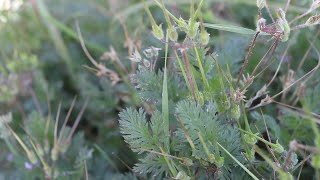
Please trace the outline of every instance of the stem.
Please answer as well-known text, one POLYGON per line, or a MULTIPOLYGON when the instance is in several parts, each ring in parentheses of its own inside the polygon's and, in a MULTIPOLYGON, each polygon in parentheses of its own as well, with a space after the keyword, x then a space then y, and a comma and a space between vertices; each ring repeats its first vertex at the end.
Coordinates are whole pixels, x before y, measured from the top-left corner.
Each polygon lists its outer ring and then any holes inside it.
POLYGON ((255 180, 260 180, 249 170, 240 162, 231 154, 219 143, 217 141, 218 146, 220 146, 233 160, 244 170, 255 180))
POLYGON ((253 48, 256 42, 256 40, 259 34, 260 34, 260 30, 259 32, 258 30, 254 37, 251 44, 247 54, 245 58, 245 60, 240 72, 240 74, 238 76, 237 82, 235 87, 237 87, 239 83, 243 73, 248 63, 250 55, 251 55, 253 48))
POLYGON ((290 25, 294 22, 304 17, 313 11, 309 9, 309 10, 305 12, 299 16, 298 16, 289 22, 289 26, 290 25))
MULTIPOLYGON (((163 157, 165 160, 170 170, 174 177, 178 176, 177 175, 177 172, 175 168, 173 167, 172 166, 172 165, 168 159, 166 155, 165 157, 163 154, 163 157)), ((161 153, 166 154, 161 147, 159 147, 161 152, 161 153)))
MULTIPOLYGON (((168 43, 166 43, 165 48, 165 60, 164 71, 162 95, 162 113, 164 124, 165 133, 166 137, 165 142, 165 146, 168 152, 170 152, 170 129, 169 112, 168 97, 167 78, 167 65, 168 47, 168 43)), ((169 34, 167 29, 166 38, 166 42, 170 41, 169 40, 169 34)))
POLYGON ((268 14, 270 17, 272 21, 272 23, 275 23, 275 21, 270 10, 267 0, 265 0, 265 3, 268 14))
POLYGON ((256 138, 266 144, 270 146, 274 146, 275 144, 268 141, 256 135, 251 132, 246 131, 239 128, 239 130, 247 134, 256 138))
POLYGON ((279 41, 279 39, 276 39, 269 49, 268 50, 264 55, 257 65, 256 66, 253 71, 251 77, 255 75, 255 73, 260 65, 261 65, 262 62, 264 62, 264 60, 266 57, 270 52, 274 52, 275 48, 277 45, 279 41))
POLYGON ((190 137, 190 136, 182 121, 181 122, 181 118, 178 116, 177 115, 177 119, 184 133, 186 138, 190 145, 193 151, 194 149, 195 151, 195 146, 191 138, 190 137))
POLYGON ((182 49, 181 52, 183 56, 184 64, 185 62, 187 76, 190 86, 191 87, 194 100, 197 102, 196 94, 195 89, 195 87, 192 77, 189 64, 187 56, 186 51, 185 49, 182 49))
MULTIPOLYGON (((185 82, 188 82, 188 78, 182 64, 180 59, 176 50, 174 52, 176 56, 176 58, 180 67, 182 74, 185 80, 185 82)), ((187 83, 187 86, 190 92, 192 92, 192 90, 189 83, 187 83)))
POLYGON ((285 59, 285 55, 286 55, 289 48, 289 46, 287 46, 287 47, 284 54, 283 55, 278 66, 276 71, 274 75, 267 85, 267 87, 269 87, 276 77, 284 60, 285 59))
POLYGON ((202 63, 201 62, 200 55, 199 57, 198 49, 196 47, 194 48, 196 55, 196 57, 198 62, 199 68, 201 72, 202 77, 204 85, 208 88, 209 86, 209 84, 206 78, 202 63))

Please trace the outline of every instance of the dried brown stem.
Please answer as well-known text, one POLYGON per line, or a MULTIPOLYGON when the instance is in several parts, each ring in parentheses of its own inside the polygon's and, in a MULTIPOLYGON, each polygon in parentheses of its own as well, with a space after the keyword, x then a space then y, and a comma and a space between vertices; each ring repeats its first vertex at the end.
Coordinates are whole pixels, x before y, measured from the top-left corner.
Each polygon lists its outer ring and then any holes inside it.
POLYGON ((253 48, 256 42, 256 40, 259 34, 260 34, 260 30, 259 32, 258 30, 254 37, 251 44, 247 54, 245 58, 244 62, 239 75, 238 76, 237 82, 235 87, 237 87, 239 83, 243 73, 248 63, 250 55, 251 55, 253 48))
POLYGON ((188 62, 187 54, 185 49, 182 49, 181 51, 185 66, 186 66, 186 72, 190 87, 191 87, 192 92, 194 100, 197 101, 195 90, 195 85, 194 85, 192 77, 191 72, 189 65, 189 60, 188 62))
POLYGON ((255 76, 255 72, 256 72, 258 68, 263 62, 264 65, 267 61, 264 60, 269 53, 271 53, 271 57, 270 58, 272 57, 273 53, 275 50, 280 40, 281 39, 276 39, 269 49, 268 50, 264 55, 257 65, 256 66, 253 71, 251 75, 251 77, 255 76))

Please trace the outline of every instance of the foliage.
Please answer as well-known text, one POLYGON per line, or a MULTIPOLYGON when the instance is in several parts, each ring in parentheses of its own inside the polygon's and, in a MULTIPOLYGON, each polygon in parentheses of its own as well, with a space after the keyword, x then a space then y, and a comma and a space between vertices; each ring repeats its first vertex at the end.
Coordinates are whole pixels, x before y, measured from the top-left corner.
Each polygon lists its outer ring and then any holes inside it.
POLYGON ((34 1, 4 0, 0 7, 0 179, 176 179, 310 179, 319 177, 320 160, 319 107, 319 74, 320 60, 318 35, 319 1, 279 1, 275 0, 239 1, 204 0, 192 1, 176 0, 123 1, 79 0, 38 0, 34 1))

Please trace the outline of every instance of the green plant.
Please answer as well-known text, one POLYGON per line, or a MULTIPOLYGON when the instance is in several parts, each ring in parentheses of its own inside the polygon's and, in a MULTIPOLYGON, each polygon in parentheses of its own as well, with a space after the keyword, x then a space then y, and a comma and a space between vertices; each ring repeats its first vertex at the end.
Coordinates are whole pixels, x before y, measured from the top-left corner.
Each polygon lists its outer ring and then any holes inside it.
MULTIPOLYGON (((270 97, 268 90, 270 84, 274 81, 284 58, 283 56, 279 65, 271 80, 246 101, 246 97, 251 87, 255 88, 258 77, 274 64, 273 56, 280 42, 287 42, 295 38, 297 30, 308 26, 310 19, 304 24, 293 27, 289 25, 315 10, 320 2, 315 1, 307 12, 289 22, 286 17, 289 1, 285 10, 279 9, 277 18, 273 24, 266 24, 266 20, 262 16, 262 12, 265 7, 272 18, 266 1, 257 1, 259 18, 256 31, 239 27, 227 25, 206 24, 202 22, 201 9, 205 1, 201 0, 196 8, 193 2, 190 7, 190 18, 186 20, 174 16, 165 6, 162 1, 153 0, 160 7, 164 15, 167 29, 163 32, 163 24, 157 25, 146 3, 144 5, 152 24, 152 32, 156 38, 165 43, 164 54, 164 59, 157 59, 164 61, 164 65, 156 69, 149 66, 150 57, 142 57, 139 53, 139 68, 135 77, 135 82, 139 95, 147 104, 144 109, 135 110, 130 107, 119 114, 120 130, 125 140, 133 151, 139 154, 140 160, 134 167, 134 171, 141 174, 178 179, 196 179, 208 177, 223 179, 252 179, 268 178, 293 179, 295 169, 302 165, 298 160, 297 151, 309 148, 294 141, 292 137, 286 137, 281 134, 287 132, 279 130, 279 124, 271 117, 255 110, 273 103, 304 113, 304 117, 312 123, 303 123, 311 128, 316 135, 314 142, 317 147, 318 128, 312 116, 316 116, 309 108, 304 110, 285 104, 287 98, 282 98, 280 103, 277 99, 280 95, 285 96, 294 85, 306 82, 317 73, 318 65, 300 78, 289 81, 285 79, 283 90, 270 97), (243 34, 253 34, 254 36, 242 66, 236 76, 231 73, 235 71, 229 68, 232 64, 221 62, 226 60, 222 59, 216 54, 209 53, 206 48, 210 36, 205 27, 243 34), (274 41, 269 49, 254 67, 249 76, 243 76, 248 70, 249 58, 260 35, 271 35, 274 41), (169 62, 174 65, 168 68, 168 54, 173 54, 175 59, 169 62), (250 113, 257 122, 248 117, 250 113), (179 38, 183 38, 183 43, 178 42, 179 38)), ((318 171, 318 155, 313 155, 312 166, 318 171)), ((317 148, 310 149, 311 153, 317 153, 317 148)), ((315 22, 316 16, 312 16, 310 21, 315 22)), ((299 128, 291 122, 285 121, 295 127, 299 128)), ((300 177, 301 170, 296 176, 300 177)), ((303 105, 304 109, 309 105, 303 105)))
POLYGON ((160 179, 164 178, 187 179, 293 179, 310 179, 319 177, 319 95, 320 89, 318 77, 320 42, 316 40, 319 35, 319 1, 291 1, 263 0, 253 1, 241 0, 155 1, 123 0, 119 1, 109 0, 57 0, 1 0, 0 8, 0 179, 160 179), (120 111, 120 123, 116 120, 120 111), (72 109, 80 114, 71 113, 72 109))

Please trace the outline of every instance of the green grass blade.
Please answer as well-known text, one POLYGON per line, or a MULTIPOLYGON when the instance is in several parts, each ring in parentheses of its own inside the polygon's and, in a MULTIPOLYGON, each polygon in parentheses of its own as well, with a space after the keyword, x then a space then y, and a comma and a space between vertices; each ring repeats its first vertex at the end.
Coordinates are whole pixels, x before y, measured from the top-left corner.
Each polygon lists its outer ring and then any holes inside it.
MULTIPOLYGON (((169 146, 170 142, 169 137, 170 139, 169 120, 169 113, 168 96, 167 79, 167 62, 168 48, 168 44, 170 43, 165 43, 165 60, 164 73, 163 82, 162 99, 162 113, 164 124, 165 134, 168 136, 165 141, 165 146, 167 150, 167 152, 170 152, 169 146)), ((168 32, 167 30, 166 37, 166 42, 168 42, 168 37, 169 39, 168 32)))
POLYGON ((240 162, 226 150, 221 144, 217 142, 217 143, 230 157, 244 170, 254 179, 256 180, 260 180, 249 170, 240 162))
MULTIPOLYGON (((256 33, 256 31, 251 29, 246 28, 238 26, 223 24, 216 24, 204 23, 204 25, 206 28, 219 30, 231 32, 240 34, 251 35, 255 35, 256 33)), ((265 33, 259 33, 262 35, 268 35, 265 33)))

